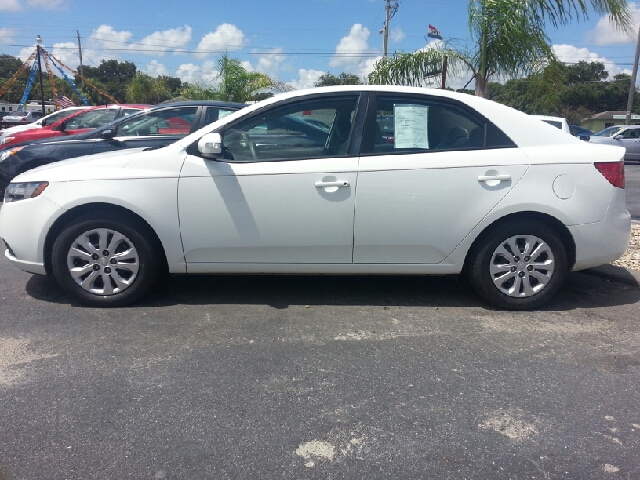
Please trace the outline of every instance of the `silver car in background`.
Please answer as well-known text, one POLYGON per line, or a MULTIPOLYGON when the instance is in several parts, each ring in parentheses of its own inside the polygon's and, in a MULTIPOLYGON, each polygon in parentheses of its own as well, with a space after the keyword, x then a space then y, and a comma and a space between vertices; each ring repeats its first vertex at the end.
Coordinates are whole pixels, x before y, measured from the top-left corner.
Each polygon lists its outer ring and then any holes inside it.
POLYGON ((604 129, 590 136, 589 142, 594 143, 621 146, 626 149, 624 160, 628 162, 633 161, 637 162, 640 161, 640 125, 623 125, 619 126, 612 126, 604 129))

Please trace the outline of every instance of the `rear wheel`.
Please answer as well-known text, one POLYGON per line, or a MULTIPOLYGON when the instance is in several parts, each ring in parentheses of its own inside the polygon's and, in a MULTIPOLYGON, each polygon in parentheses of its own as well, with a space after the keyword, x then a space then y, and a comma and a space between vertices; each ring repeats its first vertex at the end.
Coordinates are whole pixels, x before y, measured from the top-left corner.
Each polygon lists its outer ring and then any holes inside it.
POLYGON ((53 244, 52 263, 54 276, 60 285, 69 293, 84 304, 100 307, 114 307, 127 305, 138 299, 152 287, 160 271, 161 262, 160 253, 152 241, 149 227, 140 221, 105 212, 98 215, 90 214, 77 218, 64 229, 53 244))
POLYGON ((545 223, 535 220, 529 220, 500 225, 483 236, 477 249, 472 253, 468 270, 470 281, 475 290, 488 302, 500 308, 519 310, 537 308, 549 300, 560 288, 568 272, 568 260, 565 246, 557 233, 545 223))

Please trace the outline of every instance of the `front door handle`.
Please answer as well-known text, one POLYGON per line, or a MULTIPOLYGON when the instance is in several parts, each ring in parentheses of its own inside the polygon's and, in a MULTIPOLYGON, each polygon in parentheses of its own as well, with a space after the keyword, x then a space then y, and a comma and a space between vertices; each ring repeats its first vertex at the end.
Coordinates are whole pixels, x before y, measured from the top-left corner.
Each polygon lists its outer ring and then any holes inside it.
POLYGON ((478 176, 478 181, 483 182, 495 181, 499 182, 504 181, 510 181, 512 176, 508 175, 486 175, 484 176, 478 176))
POLYGON ((331 181, 327 182, 319 181, 315 183, 315 187, 319 188, 334 187, 348 187, 350 182, 346 181, 331 181))

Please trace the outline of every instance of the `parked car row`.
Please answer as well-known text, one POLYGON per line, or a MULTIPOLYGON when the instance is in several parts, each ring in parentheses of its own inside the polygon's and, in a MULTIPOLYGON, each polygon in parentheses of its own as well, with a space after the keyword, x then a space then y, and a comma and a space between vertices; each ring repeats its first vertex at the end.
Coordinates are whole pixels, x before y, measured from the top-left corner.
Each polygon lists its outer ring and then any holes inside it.
POLYGON ((35 167, 79 156, 138 147, 158 147, 166 145, 245 106, 244 104, 206 101, 188 101, 168 104, 142 110, 143 106, 117 106, 88 108, 83 111, 70 112, 68 116, 41 128, 13 133, 5 138, 4 149, 0 151, 0 192, 2 192, 11 179, 17 175, 35 167))
POLYGON ((36 274, 52 274, 61 286, 80 303, 101 307, 124 306, 153 289, 160 274, 234 273, 281 274, 455 274, 465 276, 484 299, 497 307, 518 310, 540 307, 558 292, 568 272, 614 261, 625 251, 630 231, 630 217, 625 204, 623 149, 605 145, 590 145, 511 108, 470 95, 408 87, 359 85, 330 87, 285 93, 252 105, 192 104, 162 105, 61 143, 59 139, 5 149, 0 164, 13 168, 0 213, 0 235, 6 246, 5 257, 18 268, 36 274), (70 151, 76 143, 91 154, 18 173, 33 158, 43 159, 42 149, 70 151), (164 139, 151 147, 142 138, 164 139))

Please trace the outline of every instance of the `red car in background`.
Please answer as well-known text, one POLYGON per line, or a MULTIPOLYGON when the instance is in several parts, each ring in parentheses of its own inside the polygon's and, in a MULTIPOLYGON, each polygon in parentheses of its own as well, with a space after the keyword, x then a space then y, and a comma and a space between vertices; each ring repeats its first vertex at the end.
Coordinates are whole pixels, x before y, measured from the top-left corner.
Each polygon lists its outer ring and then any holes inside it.
POLYGON ((152 105, 141 105, 119 104, 117 105, 108 105, 92 107, 82 110, 52 124, 39 129, 27 130, 6 138, 4 142, 0 148, 5 148, 10 145, 20 143, 27 143, 31 141, 60 136, 72 135, 85 132, 101 126, 110 123, 119 118, 124 117, 150 107, 152 105))

